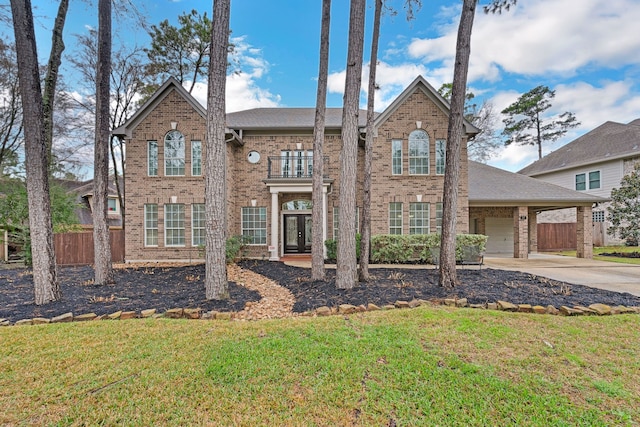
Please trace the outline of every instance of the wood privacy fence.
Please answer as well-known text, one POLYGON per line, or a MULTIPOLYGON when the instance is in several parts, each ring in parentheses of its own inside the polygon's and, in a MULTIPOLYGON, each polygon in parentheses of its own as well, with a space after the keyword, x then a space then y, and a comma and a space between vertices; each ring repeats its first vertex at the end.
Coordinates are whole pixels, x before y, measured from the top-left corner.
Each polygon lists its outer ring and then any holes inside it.
POLYGON ((576 223, 537 223, 537 230, 538 250, 541 251, 566 250, 575 250, 577 246, 576 223))
MULTIPOLYGON (((86 232, 59 233, 54 235, 54 240, 56 259, 57 265, 89 265, 94 263, 94 252, 93 231, 86 232)), ((111 262, 124 262, 124 230, 110 230, 111 254, 111 262)))

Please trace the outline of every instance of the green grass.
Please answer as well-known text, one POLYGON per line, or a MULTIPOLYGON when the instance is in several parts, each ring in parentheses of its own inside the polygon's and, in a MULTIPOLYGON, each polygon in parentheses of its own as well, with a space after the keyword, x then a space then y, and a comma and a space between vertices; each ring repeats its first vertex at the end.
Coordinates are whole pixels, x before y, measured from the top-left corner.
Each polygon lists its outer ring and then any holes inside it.
POLYGON ((398 310, 343 316, 252 322, 197 321, 153 319, 0 328, 0 425, 295 425, 374 425, 436 425, 459 426, 508 425, 638 425, 640 414, 640 315, 571 318, 440 307, 422 307, 411 310, 398 310))
MULTIPOLYGON (((606 253, 618 252, 625 253, 636 252, 640 252, 640 247, 618 246, 608 246, 604 247, 594 247, 593 249, 594 259, 602 261, 630 264, 640 264, 640 258, 629 258, 621 257, 603 256, 599 256, 599 254, 606 253)), ((566 251, 556 252, 561 255, 576 257, 576 253, 575 249, 570 251, 566 251)))

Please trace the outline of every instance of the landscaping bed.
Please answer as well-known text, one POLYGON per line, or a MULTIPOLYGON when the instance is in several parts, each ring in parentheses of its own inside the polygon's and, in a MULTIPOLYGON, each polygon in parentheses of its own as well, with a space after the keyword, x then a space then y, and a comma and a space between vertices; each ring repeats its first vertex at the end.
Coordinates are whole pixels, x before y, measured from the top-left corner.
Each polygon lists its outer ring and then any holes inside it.
MULTIPOLYGON (((327 268, 327 280, 319 282, 310 281, 310 269, 294 267, 278 262, 246 260, 238 263, 241 267, 263 275, 289 290, 296 299, 293 311, 299 313, 316 309, 323 306, 335 307, 341 304, 364 305, 371 303, 379 306, 415 299, 441 301, 447 298, 466 298, 469 304, 485 304, 502 300, 517 304, 565 306, 587 306, 598 303, 614 306, 640 306, 640 297, 573 284, 569 284, 529 274, 503 270, 470 268, 458 270, 460 285, 453 289, 444 289, 437 285, 438 271, 431 266, 420 269, 391 267, 371 269, 373 280, 360 284, 352 290, 340 290, 335 288, 335 270, 327 268)), ((240 311, 249 303, 259 301, 261 295, 233 282, 229 283, 230 297, 228 301, 206 301, 204 290, 204 264, 184 266, 148 266, 128 267, 115 270, 116 284, 103 286, 93 286, 92 281, 94 274, 91 267, 72 267, 60 268, 60 281, 63 297, 61 301, 41 306, 34 305, 32 273, 25 269, 0 270, 0 317, 11 321, 39 317, 49 318, 68 312, 76 314, 91 313, 102 315, 122 310, 139 312, 154 308, 160 313, 173 308, 199 308, 205 311, 240 311)))

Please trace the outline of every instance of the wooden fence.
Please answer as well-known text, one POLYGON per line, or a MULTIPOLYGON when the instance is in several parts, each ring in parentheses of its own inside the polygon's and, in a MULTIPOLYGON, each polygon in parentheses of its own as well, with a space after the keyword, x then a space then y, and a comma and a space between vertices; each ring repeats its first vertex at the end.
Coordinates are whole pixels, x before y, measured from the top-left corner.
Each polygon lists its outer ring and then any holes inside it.
POLYGON ((575 250, 577 247, 576 223, 537 223, 537 232, 538 250, 541 251, 568 250, 575 250))
MULTIPOLYGON (((89 265, 94 263, 94 254, 93 231, 88 232, 66 233, 54 234, 54 240, 56 259, 57 265, 89 265)), ((124 230, 110 230, 111 254, 111 262, 124 262, 125 237, 124 230)))

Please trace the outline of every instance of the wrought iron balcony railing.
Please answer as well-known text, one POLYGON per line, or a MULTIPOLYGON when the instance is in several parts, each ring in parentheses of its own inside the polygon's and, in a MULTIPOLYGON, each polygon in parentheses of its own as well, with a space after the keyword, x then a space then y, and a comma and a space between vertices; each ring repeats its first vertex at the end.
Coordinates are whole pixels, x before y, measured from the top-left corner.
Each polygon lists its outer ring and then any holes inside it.
MULTIPOLYGON (((285 156, 272 156, 268 157, 268 179, 279 178, 304 178, 308 179, 312 178, 313 168, 313 156, 295 155, 298 153, 293 153, 293 155, 285 156)), ((324 156, 324 178, 328 178, 328 174, 326 172, 329 167, 329 161, 328 157, 324 156)))

